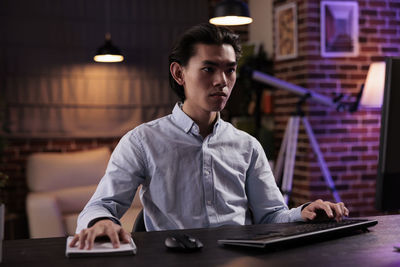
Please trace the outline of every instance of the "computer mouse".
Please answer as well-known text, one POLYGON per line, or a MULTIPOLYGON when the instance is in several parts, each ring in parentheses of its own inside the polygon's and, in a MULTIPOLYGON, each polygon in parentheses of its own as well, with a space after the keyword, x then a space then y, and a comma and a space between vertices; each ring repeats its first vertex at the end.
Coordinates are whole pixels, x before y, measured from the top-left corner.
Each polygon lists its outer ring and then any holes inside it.
POLYGON ((337 222, 336 218, 336 214, 334 210, 332 210, 333 214, 333 217, 331 218, 326 214, 325 210, 317 210, 315 211, 317 215, 313 221, 311 222, 320 223, 333 222, 337 222))
POLYGON ((186 234, 175 234, 171 236, 168 236, 165 240, 165 246, 169 249, 176 251, 185 251, 189 252, 192 251, 196 251, 204 247, 201 241, 197 239, 186 234))

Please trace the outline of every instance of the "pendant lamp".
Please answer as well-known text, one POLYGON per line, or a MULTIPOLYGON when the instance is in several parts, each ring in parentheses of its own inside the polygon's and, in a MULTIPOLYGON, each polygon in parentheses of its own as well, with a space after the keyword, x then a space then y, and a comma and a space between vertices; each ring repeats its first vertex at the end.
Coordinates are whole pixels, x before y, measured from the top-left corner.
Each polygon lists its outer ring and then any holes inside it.
POLYGON ((219 2, 214 9, 214 13, 212 18, 208 21, 212 24, 228 26, 232 26, 249 24, 254 20, 250 16, 248 5, 242 1, 238 0, 224 0, 219 2))
POLYGON ((111 11, 110 0, 106 0, 108 1, 105 1, 105 9, 106 25, 105 44, 98 48, 96 55, 94 57, 94 61, 99 62, 111 63, 116 62, 121 62, 125 59, 124 58, 121 52, 117 47, 113 45, 111 41, 110 26, 110 15, 111 11))
POLYGON ((97 62, 111 63, 114 62, 121 62, 125 59, 124 58, 121 52, 117 47, 112 44, 111 39, 111 35, 112 34, 108 33, 105 36, 105 42, 103 46, 99 47, 95 56, 94 55, 94 60, 97 62))

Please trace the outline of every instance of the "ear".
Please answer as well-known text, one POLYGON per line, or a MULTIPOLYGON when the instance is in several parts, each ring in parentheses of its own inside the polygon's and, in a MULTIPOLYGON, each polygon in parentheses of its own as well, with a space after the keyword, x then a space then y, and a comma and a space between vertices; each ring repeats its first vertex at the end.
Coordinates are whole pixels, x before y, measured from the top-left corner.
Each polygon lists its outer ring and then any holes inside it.
POLYGON ((182 66, 178 63, 176 62, 172 62, 170 66, 170 72, 172 76, 177 83, 182 86, 184 83, 183 70, 182 66))

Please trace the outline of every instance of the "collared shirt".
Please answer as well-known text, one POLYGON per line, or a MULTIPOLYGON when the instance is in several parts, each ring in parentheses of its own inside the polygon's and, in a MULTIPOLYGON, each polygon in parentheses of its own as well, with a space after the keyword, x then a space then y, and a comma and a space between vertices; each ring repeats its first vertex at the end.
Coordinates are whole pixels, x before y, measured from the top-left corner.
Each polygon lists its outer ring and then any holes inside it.
POLYGON ((143 205, 145 226, 148 231, 159 230, 192 228, 215 227, 228 224, 233 225, 242 225, 256 223, 285 222, 301 221, 301 207, 288 209, 276 184, 265 154, 259 142, 253 137, 218 117, 211 134, 204 138, 200 135, 199 128, 193 120, 183 112, 179 104, 176 104, 171 115, 140 125, 122 137, 112 154, 105 174, 92 197, 79 216, 78 220, 77 233, 87 227, 91 220, 101 217, 108 217, 118 220, 130 206, 137 189, 141 184, 140 198, 143 205))

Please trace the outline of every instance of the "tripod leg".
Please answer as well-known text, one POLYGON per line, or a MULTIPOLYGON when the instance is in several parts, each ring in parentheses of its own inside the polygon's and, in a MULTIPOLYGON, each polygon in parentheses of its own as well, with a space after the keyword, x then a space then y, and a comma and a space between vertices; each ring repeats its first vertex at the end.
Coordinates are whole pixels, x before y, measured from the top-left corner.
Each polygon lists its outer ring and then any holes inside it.
POLYGON ((286 127, 281 145, 278 155, 275 167, 274 168, 274 174, 276 182, 279 186, 281 184, 283 167, 284 157, 287 146, 288 138, 289 133, 293 130, 291 128, 292 122, 291 124, 291 119, 289 119, 287 124, 286 127))
POLYGON ((310 141, 310 143, 317 157, 321 171, 322 171, 325 181, 328 187, 331 191, 333 195, 336 202, 341 202, 340 197, 337 192, 333 181, 328 168, 321 152, 318 144, 311 127, 307 119, 308 118, 303 117, 302 120, 305 129, 310 141))
POLYGON ((282 186, 282 190, 285 202, 287 205, 289 200, 292 189, 292 185, 294 169, 298 134, 300 118, 298 116, 290 117, 291 125, 291 131, 289 132, 286 152, 285 159, 285 163, 283 177, 282 186))

